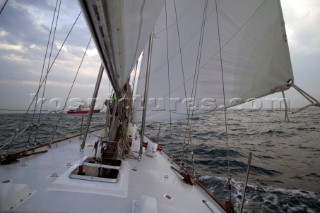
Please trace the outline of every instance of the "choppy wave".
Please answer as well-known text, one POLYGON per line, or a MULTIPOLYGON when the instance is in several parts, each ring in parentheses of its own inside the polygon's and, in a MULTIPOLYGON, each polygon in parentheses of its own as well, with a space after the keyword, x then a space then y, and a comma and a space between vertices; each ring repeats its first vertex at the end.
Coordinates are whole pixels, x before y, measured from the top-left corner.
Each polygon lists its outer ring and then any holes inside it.
MULTIPOLYGON (((223 201, 227 199, 227 183, 225 178, 219 177, 226 176, 229 168, 233 179, 232 183, 233 187, 232 195, 233 201, 238 209, 242 195, 243 181, 247 168, 247 157, 251 151, 253 155, 250 171, 248 190, 245 203, 245 211, 250 212, 320 212, 320 202, 319 198, 320 186, 320 155, 319 148, 320 128, 319 124, 320 114, 318 109, 311 109, 298 114, 292 115, 289 123, 283 122, 284 112, 260 111, 253 112, 243 111, 229 111, 228 140, 224 127, 224 117, 222 112, 216 112, 201 118, 193 119, 193 125, 192 140, 184 138, 185 132, 185 125, 184 121, 178 121, 179 125, 169 124, 162 124, 159 141, 177 160, 189 164, 188 168, 195 171, 201 176, 201 180, 212 192, 216 196, 223 201), (190 153, 194 153, 194 159, 195 169, 191 166, 193 162, 190 153)), ((158 124, 148 124, 147 135, 151 137, 158 134, 158 124)))
MULTIPOLYGON (((10 144, 10 146, 6 146, 5 149, 0 150, 0 154, 4 152, 4 151, 13 152, 21 151, 25 149, 40 145, 49 143, 53 141, 64 139, 64 138, 79 134, 81 129, 82 115, 74 115, 64 114, 60 120, 58 115, 42 115, 42 118, 40 120, 40 125, 38 125, 38 115, 32 116, 34 115, 30 114, 25 117, 24 114, 0 114, 0 145, 6 142, 10 142, 15 134, 16 130, 19 129, 21 130, 26 129, 25 131, 10 144)), ((104 127, 105 119, 105 114, 95 114, 94 113, 90 128, 95 129, 104 127)), ((83 130, 85 124, 86 118, 84 116, 83 126, 83 130)))
MULTIPOLYGON (((248 183, 246 191, 244 204, 245 208, 245 212, 318 212, 320 208, 320 192, 315 192, 307 191, 296 189, 290 189, 269 187, 265 187, 249 184, 248 183)), ((205 176, 198 178, 204 185, 208 187, 211 192, 216 195, 220 196, 220 199, 226 199, 225 194, 227 194, 227 190, 224 188, 227 184, 227 178, 205 176)), ((234 207, 236 211, 240 209, 243 194, 244 182, 232 180, 232 196, 234 207)))
MULTIPOLYGON (((229 169, 232 179, 232 197, 236 210, 239 209, 242 196, 243 182, 247 168, 247 156, 252 152, 252 160, 248 187, 245 202, 245 211, 250 212, 320 212, 320 150, 319 146, 320 130, 320 114, 318 109, 312 109, 290 116, 290 123, 283 123, 284 112, 258 111, 251 112, 247 111, 228 111, 228 135, 225 134, 224 119, 223 112, 216 112, 192 120, 193 130, 191 138, 185 138, 187 125, 185 121, 178 121, 171 124, 167 123, 162 124, 158 142, 179 162, 184 162, 191 171, 195 171, 199 178, 210 191, 222 201, 227 200, 227 181, 225 177, 229 169), (193 162, 191 153, 194 153, 193 162)), ((53 115, 41 122, 36 141, 33 132, 34 128, 30 128, 17 140, 13 143, 11 148, 18 150, 26 149, 26 145, 31 146, 50 142, 54 131, 53 127, 57 124, 57 117, 53 115)), ((80 133, 81 127, 81 116, 71 116, 66 114, 60 122, 55 136, 56 140, 80 133)), ((20 114, 2 114, 0 121, 0 142, 12 136, 22 118, 20 114)), ((153 140, 157 141, 158 123, 149 123, 146 128, 146 135, 153 140)), ((93 117, 92 128, 100 128, 104 126, 105 114, 98 114, 93 117)), ((24 121, 29 122, 30 117, 24 121)))

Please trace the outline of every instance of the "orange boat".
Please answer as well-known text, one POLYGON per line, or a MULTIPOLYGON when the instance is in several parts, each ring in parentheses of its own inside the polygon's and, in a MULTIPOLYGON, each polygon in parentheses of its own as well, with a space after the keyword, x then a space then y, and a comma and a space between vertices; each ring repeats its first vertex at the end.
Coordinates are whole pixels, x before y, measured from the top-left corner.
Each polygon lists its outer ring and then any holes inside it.
MULTIPOLYGON (((81 104, 75 109, 73 109, 66 112, 69 114, 88 114, 90 111, 90 106, 88 106, 85 102, 81 104)), ((91 111, 93 112, 91 113, 98 113, 102 110, 100 109, 95 109, 91 111)))

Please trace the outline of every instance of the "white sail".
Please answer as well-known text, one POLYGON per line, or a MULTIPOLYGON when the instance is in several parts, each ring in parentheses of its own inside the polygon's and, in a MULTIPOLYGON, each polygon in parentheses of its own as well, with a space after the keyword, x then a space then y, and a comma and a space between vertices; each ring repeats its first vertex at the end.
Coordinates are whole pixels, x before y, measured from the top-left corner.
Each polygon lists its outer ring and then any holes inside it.
POLYGON ((127 82, 131 72, 146 43, 163 6, 164 1, 160 0, 155 1, 147 0, 92 0, 81 0, 80 2, 91 30, 93 36, 98 50, 102 60, 111 80, 111 82, 116 92, 120 90, 127 82))
MULTIPOLYGON (((224 107, 223 82, 225 87, 226 107, 236 105, 244 102, 248 99, 261 97, 279 91, 288 89, 288 81, 293 81, 293 77, 281 6, 279 0, 225 0, 221 1, 209 0, 180 0, 170 1, 166 0, 166 7, 162 11, 154 30, 155 37, 153 46, 147 115, 147 121, 160 121, 187 117, 187 107, 191 106, 188 114, 199 114, 218 109, 224 107), (222 68, 224 77, 222 80, 222 68), (221 58, 220 55, 220 44, 221 46, 221 58)), ((143 61, 137 92, 138 96, 136 103, 136 120, 140 122, 141 103, 139 95, 143 96, 145 79, 146 61, 143 61)))

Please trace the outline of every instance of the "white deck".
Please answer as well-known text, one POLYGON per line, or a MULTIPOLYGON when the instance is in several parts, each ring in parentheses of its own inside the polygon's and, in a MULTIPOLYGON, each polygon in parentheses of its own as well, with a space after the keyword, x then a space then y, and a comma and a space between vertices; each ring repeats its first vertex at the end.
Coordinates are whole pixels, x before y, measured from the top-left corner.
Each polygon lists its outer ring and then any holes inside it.
POLYGON ((176 173, 170 168, 173 164, 166 154, 157 152, 154 158, 143 155, 141 161, 130 159, 125 160, 120 171, 121 176, 118 183, 109 183, 70 179, 68 175, 73 168, 86 156, 90 156, 94 154, 92 144, 98 139, 92 135, 87 141, 87 145, 84 152, 79 152, 80 141, 77 137, 57 145, 53 145, 47 153, 22 158, 19 163, 0 166, 0 182, 7 180, 12 180, 14 184, 26 184, 31 191, 31 195, 11 210, 15 212, 107 212, 125 213, 142 212, 138 210, 142 196, 150 197, 148 202, 152 207, 152 201, 156 201, 156 212, 161 213, 165 213, 172 212, 176 213, 197 212, 213 212, 201 201, 206 200, 214 212, 223 212, 223 209, 218 205, 198 186, 190 186, 181 181, 176 173), (173 198, 170 200, 164 197, 167 194, 173 198), (52 175, 57 173, 58 177, 52 177, 52 175))

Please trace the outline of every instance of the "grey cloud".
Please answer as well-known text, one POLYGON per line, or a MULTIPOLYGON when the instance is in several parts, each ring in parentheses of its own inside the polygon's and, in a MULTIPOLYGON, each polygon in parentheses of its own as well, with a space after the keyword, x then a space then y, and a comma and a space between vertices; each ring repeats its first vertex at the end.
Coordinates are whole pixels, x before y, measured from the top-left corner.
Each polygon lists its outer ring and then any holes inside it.
POLYGON ((45 42, 47 37, 45 33, 41 31, 31 18, 30 14, 26 11, 20 8, 6 7, 6 13, 2 14, 0 27, 8 33, 7 38, 7 42, 11 44, 21 43, 26 45, 36 43, 36 44, 40 43, 40 44, 45 42))

